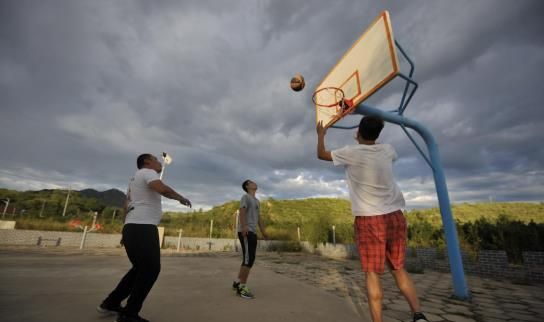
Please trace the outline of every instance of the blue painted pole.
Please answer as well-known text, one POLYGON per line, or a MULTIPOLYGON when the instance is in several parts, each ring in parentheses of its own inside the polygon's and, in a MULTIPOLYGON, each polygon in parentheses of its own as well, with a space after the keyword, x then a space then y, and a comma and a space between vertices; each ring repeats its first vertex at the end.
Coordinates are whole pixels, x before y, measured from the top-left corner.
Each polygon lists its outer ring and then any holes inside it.
POLYGON ((422 124, 398 114, 388 112, 361 104, 356 109, 353 113, 365 115, 377 116, 388 122, 398 124, 415 130, 423 139, 427 146, 434 178, 445 234, 449 261, 453 280, 454 296, 463 300, 468 300, 470 296, 465 277, 455 222, 452 215, 448 193, 445 176, 443 171, 437 143, 431 133, 422 124))

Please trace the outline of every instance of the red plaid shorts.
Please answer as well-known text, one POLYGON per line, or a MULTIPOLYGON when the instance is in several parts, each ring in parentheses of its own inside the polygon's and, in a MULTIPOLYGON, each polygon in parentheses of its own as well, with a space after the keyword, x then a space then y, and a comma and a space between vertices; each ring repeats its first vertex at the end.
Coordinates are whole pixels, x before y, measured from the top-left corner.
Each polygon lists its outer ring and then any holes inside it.
POLYGON ((403 268, 405 258, 407 227, 405 218, 402 211, 398 210, 384 215, 368 216, 356 216, 354 223, 356 243, 360 257, 363 272, 370 272, 383 273, 385 268, 385 260, 387 259, 390 266, 393 270, 403 268))

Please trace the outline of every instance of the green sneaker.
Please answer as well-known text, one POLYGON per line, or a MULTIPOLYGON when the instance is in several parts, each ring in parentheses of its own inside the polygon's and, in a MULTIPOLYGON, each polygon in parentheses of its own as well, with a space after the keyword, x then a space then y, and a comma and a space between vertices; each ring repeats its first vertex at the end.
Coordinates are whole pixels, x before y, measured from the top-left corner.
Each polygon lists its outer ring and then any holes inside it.
POLYGON ((254 296, 246 285, 239 287, 237 293, 240 297, 247 299, 253 299, 254 297, 254 296))

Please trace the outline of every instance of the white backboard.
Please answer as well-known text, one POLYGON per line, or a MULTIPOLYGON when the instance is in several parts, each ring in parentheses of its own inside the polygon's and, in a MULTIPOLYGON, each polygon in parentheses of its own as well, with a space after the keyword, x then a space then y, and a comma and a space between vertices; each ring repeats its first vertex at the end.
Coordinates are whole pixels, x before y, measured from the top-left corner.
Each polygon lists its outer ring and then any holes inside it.
POLYGON ((388 11, 383 11, 357 40, 325 77, 315 91, 327 87, 334 87, 341 88, 346 98, 352 100, 354 104, 352 108, 342 112, 340 108, 316 106, 316 122, 322 121, 328 127, 352 111, 357 105, 365 100, 395 77, 399 72, 399 66, 390 19, 388 11))

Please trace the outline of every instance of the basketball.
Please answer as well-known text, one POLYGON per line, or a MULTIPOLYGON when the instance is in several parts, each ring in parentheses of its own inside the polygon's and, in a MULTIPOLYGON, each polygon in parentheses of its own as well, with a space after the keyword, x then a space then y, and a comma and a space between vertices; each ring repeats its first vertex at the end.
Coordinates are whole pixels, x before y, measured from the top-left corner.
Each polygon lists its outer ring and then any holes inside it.
POLYGON ((304 88, 305 84, 304 78, 302 75, 298 74, 296 74, 291 80, 291 81, 290 85, 292 90, 297 91, 297 92, 302 90, 304 88))

